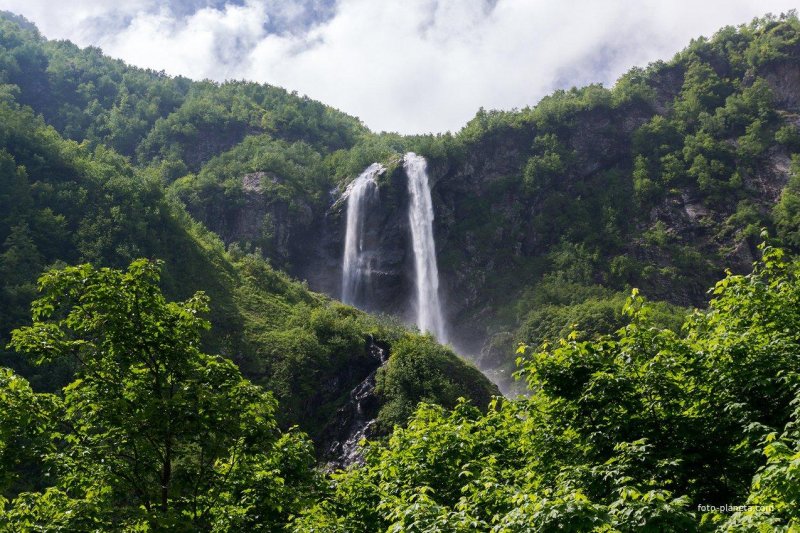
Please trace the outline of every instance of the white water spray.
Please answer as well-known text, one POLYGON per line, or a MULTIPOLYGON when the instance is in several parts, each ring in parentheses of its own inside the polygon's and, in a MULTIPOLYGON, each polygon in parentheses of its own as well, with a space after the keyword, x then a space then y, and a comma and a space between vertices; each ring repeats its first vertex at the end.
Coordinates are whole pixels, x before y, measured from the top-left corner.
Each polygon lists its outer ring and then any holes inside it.
POLYGON ((417 302, 417 325, 421 331, 433 334, 440 343, 447 343, 438 290, 439 282, 435 245, 432 223, 434 218, 428 178, 426 159, 410 151, 404 158, 404 166, 408 179, 408 188, 410 197, 409 216, 414 256, 417 302))
POLYGON ((367 208, 377 197, 378 191, 376 177, 386 169, 378 163, 373 163, 349 185, 345 193, 347 197, 347 210, 345 244, 343 263, 341 300, 345 303, 351 305, 364 305, 363 296, 367 290, 371 268, 372 255, 366 248, 365 244, 366 226, 365 221, 367 208))

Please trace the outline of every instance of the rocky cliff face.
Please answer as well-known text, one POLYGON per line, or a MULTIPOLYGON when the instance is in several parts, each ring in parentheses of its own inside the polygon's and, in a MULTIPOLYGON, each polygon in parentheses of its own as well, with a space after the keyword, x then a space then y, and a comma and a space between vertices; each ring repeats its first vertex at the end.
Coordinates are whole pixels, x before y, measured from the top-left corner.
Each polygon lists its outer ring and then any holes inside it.
POLYGON ((240 177, 241 186, 235 201, 223 203, 212 202, 188 203, 188 209, 193 216, 217 233, 226 244, 239 243, 258 248, 276 267, 295 271, 294 263, 304 264, 309 253, 308 247, 317 237, 319 228, 325 227, 324 217, 313 203, 296 198, 291 201, 271 195, 263 186, 268 183, 276 184, 281 183, 281 177, 271 173, 256 172, 240 177))
POLYGON ((506 304, 516 296, 513 292, 533 280, 526 278, 526 264, 545 254, 561 237, 557 232, 545 232, 534 222, 544 205, 556 194, 580 202, 580 190, 604 186, 598 176, 608 169, 618 167, 630 172, 631 163, 630 146, 632 133, 654 114, 656 110, 640 105, 631 105, 613 110, 593 110, 579 114, 573 119, 578 125, 564 138, 565 150, 575 155, 573 169, 547 189, 532 195, 523 190, 522 176, 538 131, 536 126, 494 132, 468 148, 465 159, 457 164, 439 160, 430 166, 436 215, 435 230, 448 313, 460 350, 477 355, 486 339, 485 325, 493 320, 498 305, 506 304), (470 221, 467 228, 463 221, 470 221))
POLYGON ((375 426, 380 404, 375 392, 377 370, 387 361, 389 353, 386 346, 382 346, 370 340, 368 347, 372 371, 349 393, 347 401, 337 412, 331 423, 323 431, 319 440, 322 450, 322 457, 327 463, 327 468, 331 471, 343 468, 362 460, 361 451, 359 444, 362 439, 368 439, 375 436, 375 426))
POLYGON ((777 107, 788 111, 795 112, 800 111, 800 91, 797 90, 800 86, 800 69, 795 61, 786 61, 775 62, 765 71, 764 76, 772 90, 777 107))

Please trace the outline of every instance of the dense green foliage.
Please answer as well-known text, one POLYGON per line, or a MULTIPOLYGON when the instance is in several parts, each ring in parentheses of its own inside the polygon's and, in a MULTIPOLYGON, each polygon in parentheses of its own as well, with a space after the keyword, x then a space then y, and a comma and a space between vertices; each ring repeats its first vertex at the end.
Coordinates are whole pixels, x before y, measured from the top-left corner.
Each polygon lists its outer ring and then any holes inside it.
POLYGON ((387 444, 370 444, 365 465, 334 475, 332 495, 304 513, 297 526, 300 531, 591 531, 792 530, 800 525, 800 501, 796 486, 798 389, 800 262, 786 260, 782 250, 766 247, 753 275, 729 275, 715 286, 709 310, 689 315, 680 334, 653 325, 653 308, 634 291, 624 306, 630 322, 615 333, 585 342, 577 336, 531 348, 521 347, 521 374, 532 393, 528 399, 494 401, 485 415, 465 403, 450 411, 434 405, 421 405, 405 429, 397 428, 387 444), (714 510, 725 505, 750 506, 732 513, 714 510))
MULTIPOLYGON (((622 312, 627 298, 625 293, 611 291, 602 287, 560 283, 546 279, 535 291, 518 300, 517 310, 524 319, 514 334, 495 335, 490 352, 485 357, 490 360, 494 357, 504 361, 501 371, 512 376, 517 362, 506 354, 513 353, 519 344, 538 346, 545 342, 554 343, 560 339, 570 337, 576 340, 591 340, 629 324, 631 317, 622 312)), ((679 332, 687 310, 662 302, 650 303, 653 324, 679 332)), ((509 392, 526 393, 521 381, 516 381, 509 392)))
POLYGON ((378 370, 376 392, 379 396, 389 399, 379 412, 378 422, 388 428, 404 423, 412 413, 420 400, 450 408, 455 406, 460 398, 471 397, 476 405, 483 406, 489 403, 492 391, 485 387, 481 373, 474 367, 455 364, 449 349, 436 343, 431 336, 422 337, 406 335, 393 344, 393 356, 386 364, 378 370))
POLYGON ((55 423, 53 417, 60 405, 57 398, 51 395, 34 393, 26 379, 14 374, 10 369, 0 368, 0 405, 3 409, 0 413, 0 484, 0 494, 16 494, 25 490, 38 488, 38 481, 42 480, 41 457, 52 451, 50 436, 54 429, 55 423))
POLYGON ((554 306, 546 312, 583 323, 591 311, 598 317, 598 330, 610 324, 607 312, 599 316, 599 307, 618 308, 618 295, 638 286, 649 297, 685 307, 706 305, 705 288, 721 275, 725 266, 744 273, 757 255, 755 247, 760 227, 767 227, 796 251, 796 166, 788 164, 799 148, 795 75, 800 69, 800 23, 795 14, 758 19, 743 26, 723 28, 710 39, 700 38, 670 60, 627 72, 610 90, 597 85, 553 93, 533 107, 512 112, 481 111, 459 134, 437 142, 461 146, 459 150, 447 149, 442 160, 431 150, 431 159, 449 169, 442 175, 448 184, 436 191, 453 221, 436 243, 442 250, 444 273, 471 280, 458 288, 478 294, 457 314, 467 336, 478 321, 488 325, 488 333, 498 332, 493 342, 484 344, 483 365, 508 369, 510 357, 497 355, 494 347, 512 340, 537 342, 542 332, 531 331, 531 324, 544 320, 542 305, 554 306), (589 298, 595 310, 578 309, 589 298), (568 303, 564 300, 572 292, 583 296, 568 303), (462 274, 465 268, 475 273, 472 277, 462 274), (610 290, 598 294, 598 285, 610 290), (469 182, 460 188, 456 180, 469 182))
MULTIPOLYGON (((626 324, 614 333, 582 341, 577 330, 558 342, 519 348, 520 372, 531 394, 528 398, 492 400, 484 413, 460 398, 453 384, 470 382, 442 372, 452 367, 446 351, 428 339, 405 335, 394 342, 394 356, 378 376, 378 392, 392 397, 378 417, 384 423, 403 422, 417 397, 455 406, 451 409, 425 402, 384 442, 369 443, 364 463, 332 475, 327 484, 315 468, 311 441, 296 430, 280 431, 271 394, 246 380, 230 359, 202 354, 200 335, 206 328, 207 297, 199 292, 183 302, 168 302, 160 291, 158 261, 135 260, 126 271, 81 266, 49 271, 39 280, 40 297, 32 304, 33 324, 14 331, 10 345, 39 364, 66 357, 75 363, 74 380, 57 395, 33 392, 25 380, 4 369, 0 375, 0 464, 5 498, 0 496, 0 524, 12 531, 160 530, 425 531, 583 531, 792 530, 800 525, 800 498, 794 481, 798 451, 797 408, 800 396, 800 263, 778 248, 761 245, 762 257, 751 275, 729 275, 715 285, 709 309, 689 314, 679 332, 657 326, 661 313, 634 291, 623 306, 626 324)), ((319 336, 334 319, 317 318, 319 336)))
POLYGON ((381 402, 381 418, 387 421, 386 431, 395 423, 402 423, 419 400, 426 399, 452 406, 458 397, 468 397, 483 405, 497 391, 477 369, 457 357, 452 351, 418 335, 411 334, 398 322, 382 317, 373 317, 309 292, 304 287, 273 270, 256 256, 243 256, 236 264, 242 284, 235 290, 234 300, 242 315, 246 342, 234 357, 247 376, 273 390, 281 403, 280 420, 286 423, 298 423, 315 438, 342 403, 342 397, 363 379, 376 364, 367 352, 369 343, 389 347, 391 357, 380 373, 387 385, 376 391, 381 402), (326 384, 331 378, 340 382, 335 389, 326 384), (425 386, 408 388, 405 384, 424 382, 425 386), (409 357, 416 357, 414 365, 405 364, 409 357))
POLYGON ((760 19, 694 42, 672 60, 629 71, 610 89, 597 85, 557 92, 530 108, 508 112, 481 110, 459 133, 430 136, 373 135, 356 119, 282 89, 243 82, 197 82, 133 68, 67 42, 47 41, 26 20, 4 14, 0 18, 0 406, 0 529, 29 530, 552 531, 794 530, 800 527, 798 404, 800 263, 783 255, 800 251, 800 103, 792 77, 800 70, 800 24, 795 14, 760 19), (508 376, 520 342, 518 399, 490 399, 498 391, 451 351, 385 317, 372 317, 311 291, 271 265, 297 274, 323 232, 336 192, 374 160, 389 167, 380 179, 387 213, 404 203, 391 189, 400 154, 411 149, 429 161, 442 283, 453 289, 454 333, 486 340, 480 363, 508 376), (368 445, 364 464, 325 477, 313 461, 353 388, 374 372, 377 409, 376 442, 368 445), (787 249, 754 246, 760 227, 771 228, 787 249), (729 264, 734 270, 715 286, 705 311, 706 288, 729 264), (731 513, 710 506, 751 505, 731 513), (631 286, 661 301, 647 304, 631 286), (379 370, 375 349, 390 355, 379 370))
POLYGON ((33 324, 14 330, 9 347, 39 366, 68 358, 73 364, 72 380, 58 395, 34 392, 25 379, 0 367, 0 525, 10 531, 207 530, 279 530, 296 514, 313 503, 322 487, 311 440, 294 428, 281 432, 279 423, 304 418, 304 425, 314 430, 330 420, 332 406, 308 406, 320 393, 307 384, 321 383, 326 373, 345 379, 345 367, 360 364, 351 354, 364 349, 364 336, 392 335, 397 341, 381 381, 379 418, 390 430, 393 423, 402 424, 420 399, 453 405, 466 395, 486 403, 493 391, 480 373, 428 339, 373 321, 367 333, 363 315, 349 307, 319 305, 320 299, 251 256, 242 258, 239 267, 247 280, 236 297, 244 311, 255 314, 244 321, 263 335, 249 337, 260 352, 257 360, 239 360, 240 365, 258 380, 272 387, 283 401, 280 417, 273 395, 244 378, 231 359, 201 353, 201 334, 211 326, 202 316, 209 311, 207 295, 199 292, 182 302, 167 302, 160 286, 161 262, 137 259, 124 271, 87 265, 50 270, 39 279, 40 297, 32 303, 33 324), (420 381, 428 385, 419 390, 407 388, 420 381), (407 367, 409 356, 418 364, 407 367))
POLYGON ((127 156, 135 156, 145 164, 161 159, 183 164, 194 170, 211 156, 239 142, 247 133, 264 132, 289 141, 303 140, 313 145, 330 150, 350 147, 366 130, 357 120, 320 103, 276 87, 242 82, 232 82, 221 85, 209 82, 193 82, 185 78, 172 78, 157 72, 133 68, 104 56, 98 48, 81 49, 67 41, 46 41, 31 24, 18 17, 6 15, 0 18, 0 82, 16 86, 22 103, 31 106, 66 137, 80 141, 86 139, 93 145, 106 145, 127 156))
MULTIPOLYGON (((14 330, 11 345, 40 363, 67 357, 77 361, 75 377, 59 398, 31 393, 17 376, 5 376, 17 382, 3 399, 3 421, 4 448, 44 439, 46 447, 34 446, 27 454, 41 453, 50 480, 56 481, 41 492, 22 492, 0 517, 0 524, 12 530, 46 529, 76 531, 119 529, 227 530, 253 527, 270 532, 303 506, 315 484, 311 441, 295 432, 280 433, 274 417, 276 406, 271 396, 245 380, 230 359, 200 353, 200 332, 210 326, 200 315, 208 311, 207 298, 200 292, 183 302, 166 302, 159 287, 159 265, 142 259, 131 264, 127 271, 97 270, 88 265, 52 271, 40 279, 41 296, 32 306, 34 325, 14 330), (26 418, 15 412, 26 395, 34 408, 26 418), (33 417, 44 418, 35 429, 33 417)), ((22 467, 18 454, 3 455, 3 470, 12 475, 22 467)))
MULTIPOLYGON (((60 76, 132 76, 141 83, 189 84, 187 80, 176 80, 130 68, 99 55, 96 50, 80 50, 69 44, 46 41, 0 16, 1 50, 7 63, 26 64, 32 54, 44 61, 43 71, 7 68, 1 72, 20 85, 5 85, 0 95, 0 344, 0 364, 11 367, 30 380, 35 391, 57 391, 72 380, 73 364, 63 357, 37 368, 8 345, 10 331, 29 321, 29 306, 36 293, 36 279, 49 267, 90 262, 95 265, 122 268, 141 256, 165 261, 160 281, 169 298, 185 299, 201 289, 211 297, 209 318, 214 328, 202 333, 203 349, 234 359, 247 375, 271 391, 282 404, 278 418, 283 427, 298 423, 315 437, 329 422, 352 388, 372 371, 377 363, 368 358, 368 342, 380 342, 391 350, 391 342, 405 334, 402 327, 377 320, 335 303, 272 269, 263 258, 241 253, 241 246, 226 250, 221 240, 188 216, 182 204, 165 191, 164 174, 172 167, 169 159, 143 169, 82 130, 88 139, 81 143, 64 139, 49 121, 66 131, 64 109, 55 105, 70 98, 72 88, 32 99, 33 87, 64 82, 60 76), (322 389, 317 384, 336 378, 336 385, 322 389), (59 61, 68 61, 74 68, 55 68, 59 61)), ((266 134, 249 138, 234 155, 217 159, 199 176, 216 175, 230 163, 243 171, 261 168, 287 177, 287 183, 274 184, 276 197, 293 198, 313 189, 321 178, 305 166, 320 159, 314 150, 345 141, 313 136, 310 127, 303 141, 273 129, 272 134, 292 141, 274 140, 266 134), (252 147, 267 147, 251 162, 252 147)), ((237 91, 242 91, 278 113, 290 103, 304 110, 303 121, 318 116, 319 132, 329 127, 347 138, 347 131, 360 131, 356 122, 316 103, 294 97, 281 90, 244 84, 215 90, 212 84, 199 84, 191 90, 228 102, 231 112, 240 113, 239 106, 252 107, 237 91), (327 119, 347 123, 334 126, 327 119)), ((480 388, 480 399, 494 391, 485 379, 479 388, 472 380, 459 388, 467 397, 480 388)), ((97 78, 81 81, 91 91, 102 84, 97 78)), ((450 365, 466 365, 450 352, 450 365)), ((164 148, 167 156, 178 149, 164 148)))

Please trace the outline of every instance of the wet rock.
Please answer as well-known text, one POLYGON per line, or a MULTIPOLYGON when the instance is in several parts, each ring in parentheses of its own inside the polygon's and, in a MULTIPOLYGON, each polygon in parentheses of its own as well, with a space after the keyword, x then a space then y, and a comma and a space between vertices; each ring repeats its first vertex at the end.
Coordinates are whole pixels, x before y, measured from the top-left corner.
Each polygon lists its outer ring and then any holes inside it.
POLYGON ((329 471, 345 468, 350 465, 363 462, 360 444, 361 440, 373 437, 380 403, 375 393, 376 377, 377 371, 388 359, 388 349, 370 340, 367 350, 375 367, 365 379, 356 386, 349 394, 347 402, 339 408, 331 423, 323 431, 320 440, 323 451, 322 457, 329 471))

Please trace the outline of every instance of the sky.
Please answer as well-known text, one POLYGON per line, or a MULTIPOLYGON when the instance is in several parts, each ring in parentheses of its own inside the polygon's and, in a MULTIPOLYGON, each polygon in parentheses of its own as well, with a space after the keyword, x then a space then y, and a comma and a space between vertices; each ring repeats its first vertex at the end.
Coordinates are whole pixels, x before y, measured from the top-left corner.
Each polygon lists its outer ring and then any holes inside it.
POLYGON ((107 54, 131 64, 197 79, 245 79, 272 84, 306 95, 358 117, 373 130, 418 133, 457 131, 481 108, 505 110, 533 105, 553 90, 596 83, 612 86, 615 80, 632 66, 642 66, 659 59, 668 60, 697 36, 710 36, 723 26, 745 23, 767 13, 779 14, 795 7, 796 0, 231 0, 127 0, 123 3, 104 0, 0 0, 0 9, 26 16, 48 39, 68 39, 82 46, 98 46, 107 54))

